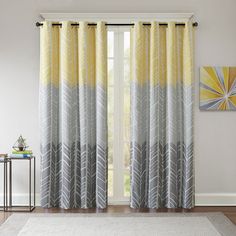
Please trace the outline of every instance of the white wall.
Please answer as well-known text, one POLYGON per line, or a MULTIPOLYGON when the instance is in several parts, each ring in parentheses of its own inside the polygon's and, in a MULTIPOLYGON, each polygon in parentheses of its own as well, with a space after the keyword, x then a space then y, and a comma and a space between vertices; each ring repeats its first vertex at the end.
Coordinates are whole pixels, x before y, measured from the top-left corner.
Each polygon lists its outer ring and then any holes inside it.
MULTIPOLYGON (((203 204, 209 201, 214 204, 223 203, 227 204, 236 203, 236 112, 200 112, 198 108, 198 97, 199 67, 203 65, 236 65, 236 16, 235 12, 236 6, 236 0, 147 0, 143 1, 131 0, 121 0, 117 1, 105 0, 23 0, 19 1, 7 0, 0 0, 0 120, 0 153, 11 151, 11 147, 19 134, 25 136, 37 157, 37 188, 39 184, 39 143, 38 98, 39 60, 39 29, 35 27, 35 22, 39 20, 39 12, 194 12, 199 25, 196 32, 196 93, 195 116, 195 163, 196 183, 197 203, 203 204)), ((15 192, 22 195, 27 191, 25 167, 20 163, 14 168, 15 186, 15 192)))

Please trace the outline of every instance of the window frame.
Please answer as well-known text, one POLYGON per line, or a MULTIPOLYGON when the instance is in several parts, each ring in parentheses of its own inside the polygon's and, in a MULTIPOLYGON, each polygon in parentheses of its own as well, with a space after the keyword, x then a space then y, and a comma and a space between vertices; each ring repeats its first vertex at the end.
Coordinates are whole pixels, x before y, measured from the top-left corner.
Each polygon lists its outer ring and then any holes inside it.
POLYGON ((114 118, 113 133, 113 169, 113 196, 109 196, 108 201, 108 205, 115 204, 129 204, 129 197, 124 196, 124 175, 127 170, 124 167, 124 142, 125 144, 124 135, 124 99, 123 99, 121 103, 121 97, 124 98, 124 87, 125 89, 124 78, 124 61, 128 59, 124 57, 124 32, 129 32, 131 27, 123 26, 112 26, 108 27, 108 31, 114 32, 114 58, 113 56, 114 79, 113 83, 114 101, 113 120, 114 118))

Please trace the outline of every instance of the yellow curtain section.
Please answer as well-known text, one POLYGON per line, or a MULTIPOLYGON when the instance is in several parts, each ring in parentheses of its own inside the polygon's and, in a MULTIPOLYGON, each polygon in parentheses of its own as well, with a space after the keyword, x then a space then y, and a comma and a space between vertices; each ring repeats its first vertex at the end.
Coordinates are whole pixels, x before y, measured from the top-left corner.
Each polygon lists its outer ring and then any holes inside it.
MULTIPOLYGON (((78 43, 77 42, 76 27, 71 27, 71 22, 65 21, 67 22, 62 22, 62 26, 61 28, 57 27, 60 32, 60 45, 59 49, 60 65, 59 70, 60 68, 60 80, 67 83, 70 87, 73 87, 77 85, 78 78, 77 67, 78 63, 77 54, 77 47, 78 43)), ((54 43, 53 41, 52 44, 54 43)))
POLYGON ((148 40, 149 42, 149 37, 150 27, 146 26, 144 26, 142 22, 137 22, 139 23, 136 23, 134 28, 131 28, 131 55, 132 53, 131 60, 131 79, 134 78, 141 84, 145 82, 148 77, 146 73, 150 72, 149 71, 148 69, 149 61, 149 45, 148 40))
POLYGON ((185 25, 183 37, 183 83, 186 85, 191 85, 193 82, 194 75, 193 73, 194 55, 194 33, 192 23, 191 21, 187 21, 185 25))
POLYGON ((138 22, 131 30, 131 79, 136 80, 141 84, 150 80, 152 86, 153 85, 160 84, 161 86, 170 85, 175 85, 178 80, 189 86, 192 82, 193 52, 192 41, 193 35, 192 22, 186 22, 186 26, 175 26, 175 22, 168 23, 168 27, 159 25, 158 22, 152 22, 150 26, 145 26, 142 22, 138 22))
POLYGON ((107 36, 105 22, 98 22, 97 26, 89 26, 87 22, 79 22, 79 26, 72 26, 70 21, 62 22, 62 26, 52 26, 52 22, 45 21, 41 27, 40 40, 40 80, 43 85, 52 84, 57 87, 59 86, 59 82, 65 81, 71 87, 78 85, 76 84, 83 85, 84 84, 93 86, 97 83, 106 87, 107 80, 104 80, 107 70, 107 62, 103 59, 107 57, 107 36))
POLYGON ((41 26, 40 33, 40 80, 43 85, 46 85, 51 83, 55 85, 56 86, 58 86, 59 80, 59 32, 58 27, 52 27, 52 23, 50 22, 46 22, 45 20, 43 28, 41 26))
POLYGON ((177 48, 176 41, 176 32, 175 27, 176 29, 174 22, 170 22, 168 25, 167 32, 167 85, 176 85, 177 75, 177 69, 176 60, 177 55, 176 46, 177 48))
POLYGON ((96 64, 96 69, 97 67, 96 74, 96 82, 97 86, 99 84, 104 87, 107 87, 107 80, 104 80, 104 78, 107 78, 107 61, 104 61, 104 58, 107 58, 107 32, 106 27, 104 22, 98 22, 97 26, 96 37, 96 59, 97 57, 96 64))
POLYGON ((95 66, 96 62, 95 53, 95 28, 90 26, 89 25, 88 27, 86 22, 81 22, 79 28, 78 32, 79 50, 79 84, 88 84, 91 86, 95 86, 95 66))

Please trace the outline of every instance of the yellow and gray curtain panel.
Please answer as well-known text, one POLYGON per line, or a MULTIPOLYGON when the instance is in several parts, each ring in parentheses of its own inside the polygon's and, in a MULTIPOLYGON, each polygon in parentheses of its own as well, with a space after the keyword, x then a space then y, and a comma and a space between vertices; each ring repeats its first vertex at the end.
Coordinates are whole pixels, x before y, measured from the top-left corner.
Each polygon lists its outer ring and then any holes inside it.
POLYGON ((168 27, 161 26, 156 22, 151 23, 151 26, 145 26, 141 22, 136 23, 131 33, 131 203, 131 207, 136 208, 141 207, 158 208, 162 207, 173 208, 181 207, 185 208, 189 208, 193 207, 194 180, 193 177, 193 64, 192 46, 193 31, 191 22, 187 22, 185 26, 176 26, 174 22, 168 23, 168 27))
POLYGON ((85 22, 79 22, 79 27, 71 25, 71 22, 62 22, 62 26, 52 26, 52 22, 43 22, 40 34, 40 113, 41 137, 41 206, 46 207, 79 208, 88 208, 92 207, 105 208, 107 204, 107 32, 105 24, 100 22, 96 26, 90 26, 85 22))

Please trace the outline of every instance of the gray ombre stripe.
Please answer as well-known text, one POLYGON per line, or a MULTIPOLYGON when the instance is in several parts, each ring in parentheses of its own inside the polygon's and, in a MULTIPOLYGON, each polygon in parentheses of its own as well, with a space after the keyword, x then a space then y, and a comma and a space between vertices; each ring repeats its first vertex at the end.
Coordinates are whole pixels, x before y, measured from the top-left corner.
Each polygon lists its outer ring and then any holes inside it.
MULTIPOLYGON (((50 85, 41 87, 41 178, 41 203, 42 207, 81 208, 90 208, 94 207, 105 208, 107 204, 107 126, 103 124, 106 123, 106 113, 96 109, 95 89, 85 85, 74 88, 68 87, 65 82, 60 90, 50 85), (102 125, 99 134, 97 131, 99 125, 102 125)), ((100 107, 106 106, 106 90, 99 88, 97 91, 97 101, 100 107)))
POLYGON ((194 189, 193 172, 193 138, 192 133, 193 129, 192 102, 192 86, 184 88, 180 83, 175 87, 164 87, 156 86, 150 89, 148 83, 140 85, 136 82, 132 82, 131 97, 131 177, 131 207, 136 208, 144 207, 153 208, 159 208, 163 207, 172 208, 179 208, 177 207, 192 208, 194 203, 193 198, 194 189))

